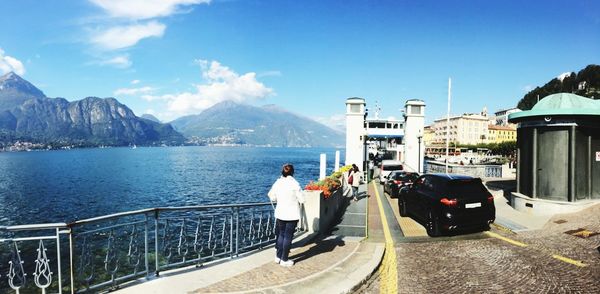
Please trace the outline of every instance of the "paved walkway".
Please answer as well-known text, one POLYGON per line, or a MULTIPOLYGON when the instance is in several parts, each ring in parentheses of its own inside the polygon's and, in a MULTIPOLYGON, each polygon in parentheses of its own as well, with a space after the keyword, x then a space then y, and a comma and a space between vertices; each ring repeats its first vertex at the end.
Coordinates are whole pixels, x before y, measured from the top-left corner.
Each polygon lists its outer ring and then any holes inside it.
MULTIPOLYGON (((310 236, 301 236, 293 244, 307 243, 292 249, 289 257, 297 263, 292 267, 287 268, 274 263, 275 249, 271 248, 240 258, 207 266, 200 269, 190 268, 161 273, 160 277, 150 281, 141 280, 141 282, 119 290, 115 293, 137 294, 168 293, 349 293, 358 285, 368 279, 380 263, 384 252, 383 243, 365 241, 363 237, 353 237, 343 236, 344 232, 351 234, 356 230, 348 229, 348 222, 352 223, 361 218, 365 220, 366 210, 375 199, 368 196, 366 183, 359 191, 362 196, 358 202, 351 201, 346 209, 358 217, 347 218, 346 226, 332 231, 333 235, 314 238, 310 236)), ((379 220, 369 220, 370 225, 382 227, 379 220)), ((360 232, 364 235, 364 228, 360 232)))

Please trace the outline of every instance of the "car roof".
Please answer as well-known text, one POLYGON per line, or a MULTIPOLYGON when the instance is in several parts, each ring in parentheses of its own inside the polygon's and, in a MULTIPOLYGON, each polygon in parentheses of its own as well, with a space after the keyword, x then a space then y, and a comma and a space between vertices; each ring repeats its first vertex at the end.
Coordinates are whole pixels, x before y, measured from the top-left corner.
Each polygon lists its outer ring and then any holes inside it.
POLYGON ((387 165, 402 165, 403 163, 402 161, 394 160, 382 160, 382 164, 387 165))
POLYGON ((415 172, 411 172, 406 170, 394 170, 396 171, 391 171, 391 174, 408 174, 406 175, 413 174, 417 174, 417 175, 419 174, 415 172))

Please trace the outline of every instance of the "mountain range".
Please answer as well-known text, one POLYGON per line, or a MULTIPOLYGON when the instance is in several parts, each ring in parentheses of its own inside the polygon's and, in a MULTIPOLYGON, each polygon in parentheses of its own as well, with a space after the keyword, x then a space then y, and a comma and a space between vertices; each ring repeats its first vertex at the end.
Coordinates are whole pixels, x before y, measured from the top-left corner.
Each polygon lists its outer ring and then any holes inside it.
POLYGON ((128 107, 120 103, 114 98, 108 98, 88 97, 81 100, 70 102, 63 98, 47 98, 43 92, 16 74, 12 72, 0 77, 0 142, 4 145, 17 141, 26 141, 63 146, 69 145, 86 146, 112 145, 117 146, 133 144, 149 145, 170 144, 182 144, 185 138, 168 124, 163 124, 137 117, 128 107))
POLYGON ((227 101, 215 105, 198 114, 180 118, 168 123, 162 123, 154 116, 147 114, 138 117, 125 105, 113 98, 88 97, 80 100, 70 102, 63 98, 49 98, 40 90, 13 72, 0 76, 0 147, 9 145, 18 141, 22 141, 51 145, 55 147, 66 146, 96 146, 107 145, 112 146, 141 145, 222 144, 235 144, 290 147, 295 146, 309 147, 342 146, 344 141, 344 135, 310 119, 295 114, 273 105, 258 107, 227 101))
POLYGON ((232 101, 225 101, 215 105, 199 114, 182 117, 170 122, 176 130, 182 132, 186 137, 204 139, 209 143, 214 142, 268 146, 301 147, 335 147, 344 145, 345 135, 312 120, 290 112, 274 105, 268 105, 260 107, 237 103, 232 101))

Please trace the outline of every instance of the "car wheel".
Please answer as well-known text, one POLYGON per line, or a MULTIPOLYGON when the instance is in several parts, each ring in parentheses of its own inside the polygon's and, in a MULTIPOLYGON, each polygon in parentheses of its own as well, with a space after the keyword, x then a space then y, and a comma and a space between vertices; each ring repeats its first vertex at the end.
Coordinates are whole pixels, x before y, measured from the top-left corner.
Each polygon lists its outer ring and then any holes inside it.
POLYGON ((436 237, 441 235, 440 227, 438 219, 434 217, 432 212, 429 212, 427 224, 426 228, 427 232, 428 235, 432 237, 436 237))
POLYGON ((408 216, 407 209, 407 205, 405 200, 401 197, 398 198, 399 212, 400 216, 404 217, 408 216))

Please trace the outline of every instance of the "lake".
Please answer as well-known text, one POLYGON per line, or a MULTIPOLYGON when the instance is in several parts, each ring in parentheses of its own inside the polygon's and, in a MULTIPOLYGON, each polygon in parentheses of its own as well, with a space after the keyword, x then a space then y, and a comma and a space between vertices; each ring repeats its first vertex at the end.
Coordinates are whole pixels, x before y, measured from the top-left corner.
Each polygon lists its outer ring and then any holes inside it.
MULTIPOLYGON (((173 206, 264 202, 268 201, 266 194, 272 184, 280 175, 282 165, 289 162, 295 166, 295 177, 303 187, 311 180, 317 180, 319 173, 319 153, 327 154, 328 174, 332 172, 335 158, 335 148, 271 148, 249 147, 191 147, 155 147, 87 149, 9 153, 0 153, 0 225, 12 225, 30 223, 65 222, 124 211, 163 206, 173 206)), ((344 150, 341 150, 340 161, 344 161, 344 150)))

